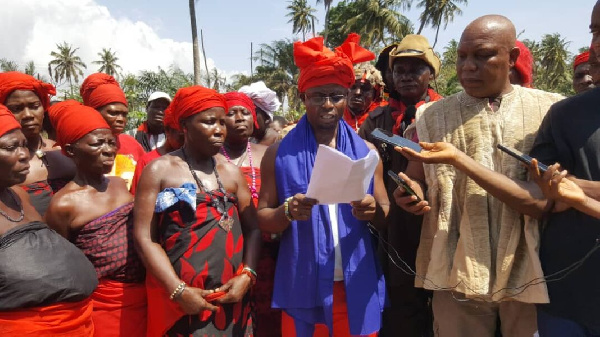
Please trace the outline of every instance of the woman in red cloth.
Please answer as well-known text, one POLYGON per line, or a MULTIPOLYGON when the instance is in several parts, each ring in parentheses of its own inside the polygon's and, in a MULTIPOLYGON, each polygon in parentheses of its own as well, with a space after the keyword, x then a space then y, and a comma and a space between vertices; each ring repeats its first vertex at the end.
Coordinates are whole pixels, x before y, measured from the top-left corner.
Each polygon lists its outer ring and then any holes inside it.
POLYGON ((53 146, 55 142, 45 138, 41 134, 44 121, 44 112, 48 109, 50 102, 50 96, 56 93, 54 86, 43 82, 29 75, 18 72, 0 73, 0 104, 5 104, 22 126, 22 131, 26 138, 30 157, 30 171, 25 181, 21 183, 21 187, 27 191, 36 210, 43 216, 50 202, 52 195, 65 184, 72 179, 75 173, 75 168, 72 162, 53 146))
POLYGON ((145 152, 141 145, 131 136, 123 133, 127 122, 128 108, 128 103, 125 95, 118 83, 112 76, 102 73, 96 73, 87 77, 82 84, 80 91, 84 104, 98 110, 110 127, 113 133, 117 137, 118 151, 113 168, 109 175, 121 177, 127 181, 130 188, 136 165, 145 152))
POLYGON ((46 214, 48 225, 79 247, 95 267, 100 284, 92 296, 94 307, 92 316, 96 327, 95 337, 116 337, 121 336, 142 337, 146 335, 146 291, 144 281, 145 276, 143 266, 133 246, 132 218, 133 196, 129 193, 125 181, 119 177, 105 176, 113 166, 117 150, 117 142, 109 126, 97 111, 72 100, 53 105, 49 111, 49 116, 57 131, 57 141, 63 152, 75 162, 77 169, 76 177, 54 196, 46 214))
POLYGON ((257 276, 255 271, 260 247, 260 233, 256 221, 256 210, 245 178, 235 165, 215 159, 226 137, 225 119, 226 103, 224 96, 213 90, 198 86, 179 89, 170 106, 184 133, 184 146, 151 162, 144 170, 137 187, 135 203, 135 238, 140 255, 147 269, 148 305, 148 336, 229 336, 236 337, 252 335, 248 322, 250 309, 247 293, 257 276))
MULTIPOLYGON (((267 146, 248 142, 257 126, 255 106, 250 98, 241 92, 230 92, 225 94, 228 110, 225 120, 227 131, 227 136, 220 153, 221 158, 239 167, 246 179, 255 207, 258 202, 258 195, 261 184, 260 165, 267 146)), ((253 313, 253 322, 255 326, 255 335, 262 337, 272 337, 281 336, 281 310, 271 309, 271 302, 273 287, 275 264, 279 247, 278 236, 266 233, 262 233, 262 248, 256 271, 261 275, 253 289, 252 296, 254 304, 253 313)))
POLYGON ((5 106, 0 106, 0 336, 15 337, 32 336, 65 337, 69 336, 82 337, 92 337, 94 329, 91 317, 92 307, 90 296, 97 284, 93 267, 81 252, 69 242, 41 222, 42 218, 36 211, 24 190, 12 187, 24 182, 29 172, 29 151, 26 145, 26 138, 22 132, 20 124, 5 106))

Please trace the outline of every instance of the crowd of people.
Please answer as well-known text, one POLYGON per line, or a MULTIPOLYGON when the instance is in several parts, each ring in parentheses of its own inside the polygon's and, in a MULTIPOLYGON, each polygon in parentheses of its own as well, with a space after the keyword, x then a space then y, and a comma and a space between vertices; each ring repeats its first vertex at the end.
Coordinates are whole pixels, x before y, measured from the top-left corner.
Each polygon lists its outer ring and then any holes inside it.
POLYGON ((281 105, 276 94, 261 81, 224 94, 197 85, 178 89, 174 97, 155 91, 146 102, 147 120, 135 130, 125 130, 129 103, 115 78, 99 72, 86 77, 80 90, 83 101, 51 102, 55 87, 20 72, 0 73, 0 336, 145 336, 322 337, 326 336, 489 337, 600 337, 600 173, 600 116, 592 111, 600 104, 600 62, 600 0, 591 11, 591 48, 574 59, 573 86, 578 95, 569 98, 532 88, 533 60, 529 49, 517 39, 514 25, 503 15, 486 15, 471 22, 462 33, 457 52, 457 73, 463 91, 445 98, 436 92, 434 83, 442 64, 425 36, 410 34, 377 55, 360 46, 360 36, 351 33, 337 49, 327 49, 321 36, 294 44, 294 60, 299 69, 298 90, 307 113, 292 125, 276 114, 281 105), (378 153, 378 164, 362 199, 326 205, 306 195, 320 146, 330 147, 355 160, 378 153), (372 135, 377 128, 420 144, 421 151, 391 145, 372 135), (497 148, 501 144, 533 157, 525 164, 497 148))

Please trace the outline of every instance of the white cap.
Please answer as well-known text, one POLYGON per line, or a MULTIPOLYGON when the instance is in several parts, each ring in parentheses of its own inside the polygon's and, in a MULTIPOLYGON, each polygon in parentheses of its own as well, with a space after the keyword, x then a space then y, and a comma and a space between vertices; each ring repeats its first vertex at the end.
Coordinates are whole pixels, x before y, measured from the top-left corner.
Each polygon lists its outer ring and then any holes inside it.
POLYGON ((155 100, 160 99, 165 99, 171 102, 171 98, 167 93, 158 91, 157 92, 153 92, 149 97, 147 102, 149 103, 155 100))

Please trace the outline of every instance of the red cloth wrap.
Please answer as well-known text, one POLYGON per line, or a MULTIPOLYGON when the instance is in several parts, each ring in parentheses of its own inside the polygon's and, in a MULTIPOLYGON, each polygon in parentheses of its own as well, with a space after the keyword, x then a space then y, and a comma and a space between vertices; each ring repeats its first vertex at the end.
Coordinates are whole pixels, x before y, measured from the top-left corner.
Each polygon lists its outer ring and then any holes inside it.
POLYGON ((101 279, 97 288, 92 295, 93 305, 92 319, 94 323, 95 329, 94 337, 118 337, 122 336, 139 337, 146 337, 146 331, 147 312, 146 289, 145 284, 141 283, 124 283, 105 279, 101 279))
POLYGON ((85 106, 79 102, 74 100, 67 100, 53 105, 49 108, 48 113, 50 120, 56 131, 57 144, 63 148, 67 144, 72 144, 92 131, 99 129, 111 129, 99 112, 91 107, 85 106))
POLYGON ((119 84, 112 76, 102 73, 96 73, 87 77, 82 84, 80 90, 84 105, 89 106, 95 109, 99 108, 112 103, 121 103, 128 107, 128 103, 126 97, 119 84))
POLYGON ((573 63, 573 68, 574 70, 580 65, 589 61, 589 50, 587 51, 582 53, 576 56, 573 63))
POLYGON ((10 72, 0 73, 0 103, 5 104, 7 98, 14 90, 20 90, 33 91, 39 98, 45 111, 47 110, 50 104, 50 99, 49 95, 56 95, 56 88, 52 85, 39 80, 29 75, 15 71, 10 72))
POLYGON ((352 64, 374 60, 376 55, 359 45, 360 37, 357 33, 351 33, 341 46, 332 51, 324 46, 322 37, 316 37, 304 42, 294 42, 294 59, 295 63, 300 69, 300 73, 298 81, 298 88, 299 92, 303 93, 309 88, 329 84, 339 84, 349 89, 355 81, 354 69, 352 64))
POLYGON ((21 129, 21 125, 15 118, 11 111, 4 105, 0 104, 0 137, 12 130, 17 129, 21 129))
POLYGON ((520 75, 523 82, 522 85, 524 87, 531 87, 532 83, 533 61, 532 55, 530 51, 522 42, 517 40, 516 43, 516 47, 519 48, 520 52, 519 56, 516 61, 514 66, 517 71, 520 75))
MULTIPOLYGON (((389 104, 394 110, 392 112, 392 117, 395 122, 392 132, 397 135, 403 136, 401 128, 402 122, 407 107, 401 100, 390 99, 389 104)), ((444 98, 432 89, 428 87, 427 94, 429 98, 428 102, 435 102, 444 98)), ((427 102, 423 100, 414 105, 417 109, 427 102)), ((413 119, 410 123, 414 122, 414 117, 413 119)))
MULTIPOLYGON (((199 86, 192 86, 179 89, 176 93, 168 109, 172 110, 173 118, 179 123, 183 119, 214 107, 220 107, 227 111, 227 103, 225 97, 214 90, 199 86)), ((165 115, 167 115, 167 111, 165 111, 165 115)))
POLYGON ((253 102, 248 96, 243 93, 237 92, 229 92, 224 95, 227 102, 227 110, 228 110, 236 106, 241 106, 249 110, 252 114, 254 123, 254 126, 257 130, 259 127, 257 120, 255 104, 253 102))
POLYGON ((358 130, 367 118, 369 115, 369 113, 379 107, 381 103, 379 102, 373 101, 371 104, 363 114, 357 117, 350 111, 348 107, 344 110, 343 118, 346 122, 353 130, 358 131, 358 130))
POLYGON ((42 307, 30 308, 17 311, 10 311, 0 312, 0 336, 29 337, 45 336, 46 337, 92 337, 94 334, 94 325, 92 321, 92 300, 89 298, 83 301, 71 303, 69 302, 63 302, 42 307))

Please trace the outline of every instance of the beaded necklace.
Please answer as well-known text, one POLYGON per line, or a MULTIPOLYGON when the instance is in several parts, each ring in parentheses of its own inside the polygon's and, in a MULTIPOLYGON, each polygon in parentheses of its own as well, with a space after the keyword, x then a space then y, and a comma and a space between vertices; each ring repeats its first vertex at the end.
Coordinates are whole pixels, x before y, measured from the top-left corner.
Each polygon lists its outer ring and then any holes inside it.
MULTIPOLYGON (((258 199, 258 193, 256 187, 256 174, 255 169, 253 165, 253 162, 251 150, 251 146, 250 142, 247 142, 247 146, 246 153, 248 154, 249 164, 251 169, 251 173, 252 183, 249 187, 250 190, 252 194, 252 198, 258 199)), ((225 148, 225 146, 224 145, 221 149, 228 162, 232 163, 232 162, 225 148)), ((238 168, 242 164, 243 164, 243 160, 237 164, 238 168)))
POLYGON ((7 192, 20 210, 19 216, 18 218, 14 218, 10 217, 7 213, 0 209, 0 215, 1 215, 11 222, 19 222, 23 220, 24 216, 24 209, 19 199, 16 197, 14 192, 9 188, 5 190, 7 191, 7 192))

